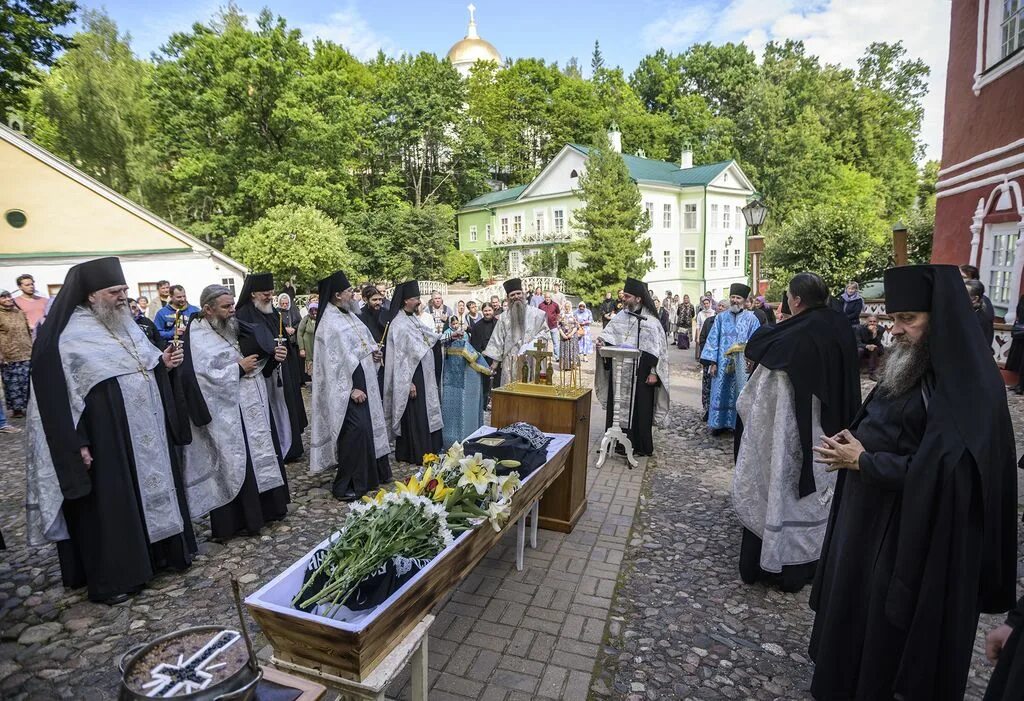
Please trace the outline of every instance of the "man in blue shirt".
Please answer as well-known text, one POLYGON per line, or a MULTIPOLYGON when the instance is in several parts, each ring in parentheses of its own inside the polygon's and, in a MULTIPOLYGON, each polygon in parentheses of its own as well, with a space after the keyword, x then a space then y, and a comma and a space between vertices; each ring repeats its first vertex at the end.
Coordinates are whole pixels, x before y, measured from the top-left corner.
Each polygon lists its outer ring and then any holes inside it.
POLYGON ((165 345, 175 338, 175 322, 180 328, 179 336, 183 333, 191 315, 200 311, 197 307, 188 304, 185 289, 180 285, 173 285, 170 289, 171 296, 168 304, 157 312, 154 319, 154 323, 165 345))

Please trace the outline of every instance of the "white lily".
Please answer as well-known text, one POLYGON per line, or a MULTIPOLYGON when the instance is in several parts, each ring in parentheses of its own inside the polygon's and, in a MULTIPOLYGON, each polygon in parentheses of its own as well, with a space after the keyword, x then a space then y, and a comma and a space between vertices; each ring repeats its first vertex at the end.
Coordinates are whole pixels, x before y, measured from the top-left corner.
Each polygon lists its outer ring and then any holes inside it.
POLYGON ((498 483, 498 478, 494 471, 494 460, 483 460, 481 453, 477 453, 469 458, 464 458, 459 461, 462 469, 462 474, 456 486, 471 485, 479 495, 485 494, 489 485, 498 483))
POLYGON ((487 519, 495 531, 499 532, 509 517, 510 507, 510 501, 505 499, 498 501, 493 501, 488 504, 487 510, 487 519))
POLYGON ((511 472, 510 474, 498 477, 498 495, 501 500, 509 500, 520 488, 522 484, 518 472, 511 472))

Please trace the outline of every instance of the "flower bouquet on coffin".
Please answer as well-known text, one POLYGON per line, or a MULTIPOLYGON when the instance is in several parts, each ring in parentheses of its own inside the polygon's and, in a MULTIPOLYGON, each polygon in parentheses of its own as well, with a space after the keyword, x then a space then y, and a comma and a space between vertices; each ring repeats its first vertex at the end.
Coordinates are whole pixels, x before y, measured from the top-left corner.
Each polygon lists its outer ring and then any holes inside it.
POLYGON ((381 493, 374 498, 352 505, 340 530, 331 540, 326 549, 319 550, 311 557, 302 586, 291 603, 301 610, 331 617, 343 607, 353 610, 372 608, 382 602, 453 541, 444 505, 407 490, 381 493))

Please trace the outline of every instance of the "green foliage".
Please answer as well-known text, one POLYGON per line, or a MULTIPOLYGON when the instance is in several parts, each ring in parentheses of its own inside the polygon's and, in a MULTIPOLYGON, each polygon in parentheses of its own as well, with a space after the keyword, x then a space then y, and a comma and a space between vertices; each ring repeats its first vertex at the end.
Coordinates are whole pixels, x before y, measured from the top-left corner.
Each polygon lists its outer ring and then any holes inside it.
POLYGON ((550 245, 542 248, 536 253, 526 257, 524 263, 531 276, 555 277, 564 272, 568 266, 568 254, 563 245, 550 245))
MULTIPOLYGON (((597 299, 603 291, 620 285, 627 276, 640 277, 654 266, 650 256, 650 240, 644 236, 650 225, 647 213, 641 207, 639 190, 632 180, 622 156, 605 146, 591 148, 587 170, 580 178, 577 193, 585 204, 573 212, 572 227, 580 233, 580 239, 569 244, 568 249, 576 264, 564 271, 564 277, 578 294, 585 299, 597 299)), ((595 141, 605 138, 600 135, 595 137, 595 141)))
POLYGON ((505 276, 508 272, 508 254, 505 249, 491 248, 480 253, 480 264, 483 269, 486 279, 491 280, 499 276, 505 276))
POLYGON ((444 264, 444 278, 445 282, 465 281, 474 285, 479 285, 482 281, 480 266, 475 255, 467 251, 461 251, 453 249, 446 254, 444 264))
MULTIPOLYGON (((362 275, 372 280, 396 282, 414 277, 418 279, 437 279, 445 275, 447 256, 454 248, 455 228, 454 209, 447 205, 429 205, 419 208, 413 207, 396 197, 394 191, 382 190, 374 193, 374 203, 364 211, 350 214, 345 220, 348 241, 362 275)), ((480 273, 474 257, 477 279, 480 273)))
POLYGON ((245 228, 227 243, 226 252, 251 269, 273 272, 277 279, 294 279, 298 288, 310 288, 320 279, 339 269, 354 273, 353 259, 348 250, 342 228, 324 213, 310 206, 286 204, 273 207, 257 222, 245 228))
POLYGON ((27 103, 25 89, 37 82, 39 67, 52 65, 58 53, 71 46, 71 40, 57 30, 70 23, 78 5, 72 0, 6 0, 0 7, 0 121, 10 112, 24 107, 27 103))
POLYGON ((31 106, 28 114, 31 134, 42 146, 62 155, 92 177, 148 206, 159 206, 160 180, 154 175, 159 160, 152 146, 152 107, 148 87, 152 66, 134 56, 126 35, 120 34, 116 25, 107 15, 87 10, 80 21, 85 31, 75 34, 75 45, 60 57, 38 87, 31 90, 31 106))
POLYGON ((904 222, 908 231, 907 236, 908 262, 912 264, 919 263, 929 263, 931 258, 935 219, 935 203, 934 198, 922 207, 911 212, 904 222))
POLYGON ((766 236, 764 262, 766 269, 774 280, 787 280, 800 271, 812 271, 820 275, 832 291, 839 289, 849 281, 870 279, 889 262, 888 232, 881 220, 840 204, 825 203, 795 212, 788 221, 766 236))

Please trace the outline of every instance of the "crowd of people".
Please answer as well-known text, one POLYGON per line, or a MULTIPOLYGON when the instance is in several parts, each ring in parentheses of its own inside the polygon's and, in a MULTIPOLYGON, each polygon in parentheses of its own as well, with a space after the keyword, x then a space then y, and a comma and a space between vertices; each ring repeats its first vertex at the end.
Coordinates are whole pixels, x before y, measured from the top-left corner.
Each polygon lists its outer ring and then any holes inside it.
MULTIPOLYGON (((1012 611, 1006 624, 989 633, 987 654, 997 662, 990 698, 1020 698, 1024 673, 1024 598, 1014 605, 1017 564, 1017 484, 1014 440, 1004 388, 986 331, 991 305, 971 268, 924 264, 887 269, 884 279, 888 333, 866 309, 856 282, 832 296, 819 276, 804 272, 790 279, 777 309, 737 282, 724 300, 667 294, 659 301, 642 281, 628 278, 617 296, 608 293, 594 315, 583 301, 574 310, 559 290, 525 290, 518 278, 504 282, 505 298, 447 304, 437 291, 425 296, 413 279, 399 284, 388 299, 379 285, 351 283, 341 270, 321 280, 300 314, 293 289, 279 289, 270 273, 250 273, 237 296, 224 285, 207 285, 193 306, 181 285, 161 284, 159 300, 131 299, 118 258, 101 258, 72 267, 54 299, 37 297, 30 275, 18 279, 19 297, 0 290, 0 350, 7 409, 26 420, 27 518, 29 544, 56 543, 65 586, 87 588, 90 599, 114 604, 132 596, 162 568, 186 569, 198 548, 192 522, 208 517, 214 540, 258 534, 268 522, 286 518, 290 496, 285 464, 302 456, 307 426, 310 472, 332 474, 332 494, 342 502, 356 499, 392 480, 392 460, 415 464, 480 428, 491 388, 523 378, 525 351, 547 342, 563 368, 609 346, 633 348, 627 434, 636 455, 654 454, 653 426, 664 424, 670 401, 668 348, 693 349, 704 374, 705 419, 713 436, 732 432, 735 466, 731 500, 740 525, 739 576, 745 583, 766 582, 791 593, 811 584, 813 693, 819 699, 856 698, 962 698, 979 614, 1012 611), (861 402, 861 369, 877 383, 861 402), (308 415, 301 388, 311 381, 308 415), (595 320, 602 322, 595 342, 589 331, 595 320)), ((611 426, 617 391, 609 360, 598 355, 594 387, 611 426)), ((1008 362, 1022 361, 1023 323, 1008 362)))

